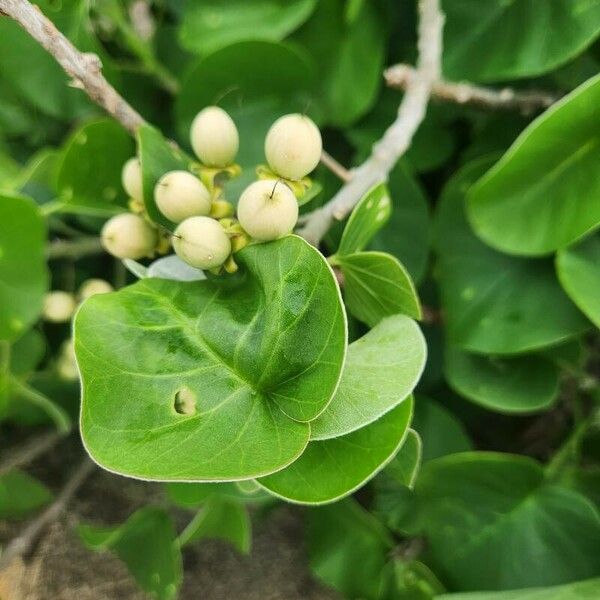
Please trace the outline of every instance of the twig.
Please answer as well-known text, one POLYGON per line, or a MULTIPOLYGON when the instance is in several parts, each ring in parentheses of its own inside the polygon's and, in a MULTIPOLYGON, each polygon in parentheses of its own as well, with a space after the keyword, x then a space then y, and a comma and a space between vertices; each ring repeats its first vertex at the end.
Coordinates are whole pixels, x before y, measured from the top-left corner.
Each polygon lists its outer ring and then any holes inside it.
POLYGON ((29 552, 45 528, 56 520, 65 509, 69 502, 93 470, 94 464, 86 457, 75 470, 53 503, 23 530, 21 534, 7 545, 0 556, 0 571, 9 566, 13 560, 29 552))
POLYGON ((84 237, 72 241, 58 240, 51 243, 47 250, 47 258, 52 259, 69 258, 74 259, 93 254, 101 253, 103 249, 100 238, 96 237, 84 237))
POLYGON ((407 84, 406 92, 400 105, 397 118, 374 146, 370 158, 354 170, 352 179, 324 206, 311 213, 304 227, 298 233, 316 246, 328 230, 334 218, 340 220, 346 216, 373 185, 386 180, 389 173, 398 160, 408 150, 414 134, 424 118, 433 83, 440 79, 441 71, 442 36, 444 18, 440 8, 439 0, 420 0, 419 5, 420 19, 419 23, 418 50, 419 55, 415 75, 407 84))
MULTIPOLYGON (((516 90, 509 88, 496 89, 478 86, 463 82, 451 82, 440 79, 433 83, 431 94, 434 98, 448 102, 473 105, 489 109, 516 110, 526 114, 547 108, 560 99, 561 95, 539 90, 516 90)), ((418 73, 410 65, 398 64, 387 69, 384 73, 384 77, 388 86, 405 91, 418 73)))
POLYGON ((320 162, 327 168, 335 175, 344 182, 347 183, 352 179, 352 173, 348 170, 335 159, 327 152, 323 150, 321 155, 320 162))
POLYGON ((103 76, 101 70, 101 61, 95 54, 79 52, 72 44, 39 9, 26 0, 0 0, 0 12, 14 19, 37 41, 53 56, 65 71, 73 80, 72 86, 83 89, 93 101, 102 107, 128 130, 133 134, 145 121, 140 114, 131 107, 118 93, 103 76))
POLYGON ((7 451, 11 454, 0 464, 0 476, 5 474, 16 468, 34 461, 39 456, 47 451, 59 441, 64 435, 58 431, 49 431, 29 439, 21 448, 7 451))

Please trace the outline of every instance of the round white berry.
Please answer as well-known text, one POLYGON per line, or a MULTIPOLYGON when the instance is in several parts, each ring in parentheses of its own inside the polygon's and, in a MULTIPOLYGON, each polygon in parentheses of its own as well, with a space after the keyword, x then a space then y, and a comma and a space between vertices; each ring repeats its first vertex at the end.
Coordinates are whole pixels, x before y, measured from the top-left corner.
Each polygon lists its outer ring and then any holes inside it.
POLYGON ((310 118, 299 114, 290 114, 279 118, 271 127, 266 137, 265 144, 265 153, 269 166, 274 172, 282 177, 293 180, 298 180, 303 178, 315 168, 319 162, 322 150, 322 141, 320 131, 310 118))
POLYGON ((76 309, 76 302, 73 294, 62 291, 51 291, 45 295, 42 314, 44 320, 55 323, 63 323, 69 321, 73 315, 76 309))
POLYGON ((73 339, 69 338, 62 344, 59 357, 56 365, 58 374, 61 379, 69 381, 76 381, 79 377, 73 343, 73 339))
POLYGON ((155 201, 162 214, 174 223, 178 223, 192 216, 208 215, 211 209, 211 200, 209 191, 199 179, 187 171, 178 170, 168 172, 160 178, 155 187, 154 194, 155 201))
POLYGON ((183 260, 194 267, 202 269, 211 269, 221 266, 231 253, 231 243, 222 226, 214 219, 204 216, 196 216, 184 220, 176 229, 173 238, 173 247, 177 255, 183 260))
POLYGON ((191 144, 195 153, 203 164, 213 167, 225 167, 231 165, 234 161, 239 148, 239 135, 235 124, 227 112, 216 106, 209 106, 198 113, 192 124, 190 132, 191 144))
POLYGON ((129 197, 139 202, 143 202, 143 194, 142 171, 140 162, 137 157, 133 157, 125 163, 122 169, 122 184, 129 197))
POLYGON ((284 236, 292 231, 298 219, 298 203, 294 194, 286 184, 277 180, 262 180, 253 183, 244 190, 238 202, 238 217, 240 224, 247 233, 256 240, 265 241, 273 240, 284 236))
POLYGON ((113 291, 113 286, 108 282, 102 279, 96 278, 86 280, 82 283, 78 291, 78 297, 81 303, 93 295, 108 293, 113 291))
POLYGON ((113 217, 106 222, 101 233, 102 244, 107 251, 114 256, 122 259, 127 258, 135 260, 152 255, 158 242, 157 231, 142 217, 132 213, 123 213, 113 217))

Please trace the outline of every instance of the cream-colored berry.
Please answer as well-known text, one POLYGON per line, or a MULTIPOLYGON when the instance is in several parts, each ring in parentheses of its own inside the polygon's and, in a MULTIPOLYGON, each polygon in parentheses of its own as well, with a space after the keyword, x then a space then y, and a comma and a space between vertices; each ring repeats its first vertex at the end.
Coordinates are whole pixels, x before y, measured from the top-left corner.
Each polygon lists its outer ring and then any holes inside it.
POLYGON ((293 192, 283 181, 269 180, 261 180, 252 184, 245 189, 238 202, 238 217, 240 224, 247 233, 256 240, 265 241, 273 240, 284 236, 292 231, 298 219, 298 202, 293 192))
POLYGON ((56 365, 58 374, 61 379, 69 381, 76 381, 79 377, 73 343, 73 339, 69 338, 62 344, 59 356, 56 365))
POLYGON ((75 298, 72 294, 62 291, 51 291, 45 295, 42 314, 44 320, 55 323, 61 323, 68 322, 74 314, 77 305, 75 298))
POLYGON ((178 223, 190 217, 208 215, 211 209, 211 200, 209 191, 197 177, 186 171, 178 170, 168 172, 160 178, 154 189, 154 196, 157 207, 164 216, 174 223, 178 223))
POLYGON ((143 202, 143 194, 142 171, 140 162, 137 157, 133 157, 124 164, 122 171, 122 184, 129 197, 139 202, 143 202))
POLYGON ((236 125, 226 111, 216 106, 209 106, 198 113, 192 124, 190 132, 191 144, 195 153, 203 164, 213 167, 227 167, 233 163, 239 148, 239 137, 236 125))
POLYGON ((173 238, 173 247, 177 255, 190 265, 200 269, 211 269, 221 266, 231 253, 231 243, 222 226, 215 220, 209 217, 197 216, 184 220, 176 229, 173 238))
POLYGON ((320 132, 316 125, 309 117, 298 114, 289 114, 278 119, 271 127, 266 137, 265 144, 265 154, 271 170, 282 177, 293 180, 299 180, 306 176, 316 167, 319 162, 322 151, 322 141, 320 132))
POLYGON ((78 291, 78 298, 81 303, 90 297, 97 294, 102 294, 112 292, 114 288, 110 283, 102 279, 96 278, 86 280, 82 283, 78 291))
POLYGON ((101 237, 104 248, 115 257, 122 259, 126 258, 135 260, 152 255, 156 247, 158 240, 157 231, 141 216, 131 213, 123 213, 113 217, 106 222, 102 230, 101 237))

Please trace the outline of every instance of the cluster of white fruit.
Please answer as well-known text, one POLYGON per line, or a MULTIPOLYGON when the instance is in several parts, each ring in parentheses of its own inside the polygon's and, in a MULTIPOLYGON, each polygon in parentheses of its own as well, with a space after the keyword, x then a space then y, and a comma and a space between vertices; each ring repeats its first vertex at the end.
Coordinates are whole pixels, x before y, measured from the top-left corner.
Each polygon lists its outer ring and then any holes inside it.
MULTIPOLYGON (((237 206, 237 219, 233 218, 233 207, 222 198, 222 188, 211 179, 208 187, 200 178, 188 171, 178 170, 167 172, 159 179, 154 188, 154 201, 157 208, 170 222, 177 224, 171 240, 175 253, 186 262, 195 267, 216 272, 223 266, 231 273, 236 268, 231 256, 252 240, 264 242, 276 239, 292 232, 298 218, 298 201, 292 189, 293 183, 307 176, 317 165, 321 157, 322 145, 320 132, 311 119, 298 113, 280 117, 270 128, 265 141, 265 154, 273 178, 259 180, 248 186, 240 196, 237 206)), ((217 172, 231 169, 239 148, 239 136, 235 123, 221 107, 206 107, 194 118, 190 133, 192 148, 205 169, 217 172)), ((102 243, 108 252, 119 258, 138 259, 151 256, 155 253, 160 242, 159 231, 150 221, 142 208, 136 213, 124 213, 111 218, 102 229, 102 243)), ((132 158, 124 165, 122 177, 123 186, 137 207, 144 206, 142 169, 138 158, 132 158)))

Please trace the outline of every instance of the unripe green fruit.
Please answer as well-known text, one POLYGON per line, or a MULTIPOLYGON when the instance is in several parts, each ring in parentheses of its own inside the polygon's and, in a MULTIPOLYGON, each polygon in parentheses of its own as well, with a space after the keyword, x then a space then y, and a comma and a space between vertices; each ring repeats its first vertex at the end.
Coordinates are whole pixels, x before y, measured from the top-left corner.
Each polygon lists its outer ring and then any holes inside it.
POLYGON ((187 171, 178 170, 168 172, 160 178, 154 189, 154 196, 156 204, 161 213, 175 224, 193 216, 208 215, 211 209, 211 200, 209 191, 199 179, 187 171))
POLYGON ((239 148, 239 135, 235 124, 227 112, 216 106, 209 106, 198 113, 192 124, 190 132, 191 144, 195 153, 203 164, 212 167, 227 167, 233 163, 239 148))
POLYGON ((265 144, 265 154, 271 170, 282 177, 293 180, 301 179, 311 172, 318 165, 322 151, 322 141, 320 131, 311 119, 299 114, 290 114, 279 118, 271 127, 266 137, 265 144))
POLYGON ((61 323, 68 322, 74 314, 77 305, 73 295, 63 291, 53 291, 46 294, 44 301, 42 315, 45 320, 54 323, 61 323))
POLYGON ((143 194, 142 171, 140 162, 137 157, 133 157, 124 164, 122 171, 122 184, 129 197, 139 202, 143 202, 143 194))
POLYGON ((185 220, 176 228, 173 239, 173 247, 177 255, 183 260, 192 266, 205 270, 220 267, 226 260, 231 252, 231 243, 222 226, 215 220, 209 217, 197 216, 185 220))
POLYGON ((279 238, 291 232, 298 219, 298 203, 294 194, 288 186, 281 181, 262 180, 254 183, 247 187, 239 199, 237 215, 241 226, 252 238, 262 241, 267 241, 279 238))
POLYGON ((113 286, 105 280, 96 278, 92 278, 83 282, 79 289, 78 294, 79 301, 82 302, 94 295, 108 293, 113 291, 113 286))
POLYGON ((157 231, 141 216, 130 213, 123 213, 113 217, 106 222, 102 230, 101 237, 103 246, 111 255, 122 259, 126 258, 135 260, 152 255, 156 247, 158 240, 157 231))

